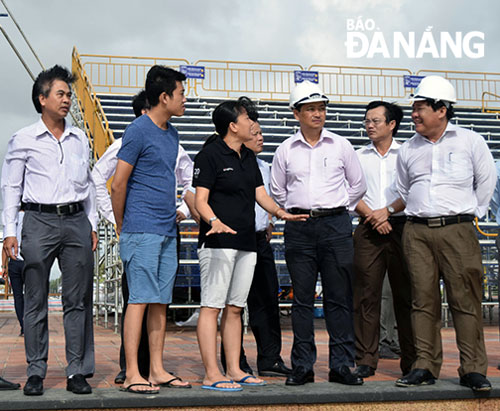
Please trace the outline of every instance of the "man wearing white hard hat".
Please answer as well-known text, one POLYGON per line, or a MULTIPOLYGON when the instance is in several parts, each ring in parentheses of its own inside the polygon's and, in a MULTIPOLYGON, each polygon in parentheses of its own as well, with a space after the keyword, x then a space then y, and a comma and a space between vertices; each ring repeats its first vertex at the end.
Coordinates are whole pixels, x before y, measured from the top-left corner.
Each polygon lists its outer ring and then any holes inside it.
POLYGON ((293 287, 292 323, 294 338, 291 356, 293 373, 287 377, 286 385, 301 385, 314 381, 313 367, 316 360, 316 349, 314 339, 314 299, 316 282, 320 271, 323 290, 323 303, 326 325, 329 335, 329 381, 352 385, 363 384, 363 379, 352 374, 349 367, 354 366, 355 346, 352 306, 353 254, 352 226, 348 211, 353 209, 366 191, 366 184, 358 157, 348 140, 324 129, 328 99, 316 84, 304 81, 293 90, 290 96, 290 106, 301 129, 278 147, 272 164, 271 191, 277 202, 292 214, 307 214, 311 217, 303 222, 287 222, 285 228, 285 256, 293 287))
POLYGON ((415 124, 416 134, 401 147, 397 161, 397 188, 406 206, 405 212, 408 218, 403 235, 403 247, 409 268, 412 285, 412 318, 417 356, 411 372, 396 381, 396 385, 404 387, 433 384, 438 377, 442 363, 440 278, 443 278, 456 332, 457 345, 460 352, 460 366, 458 370, 461 384, 475 391, 491 391, 491 385, 486 378, 487 362, 483 333, 481 304, 483 271, 480 248, 472 221, 485 215, 496 183, 496 171, 492 156, 483 137, 475 132, 453 125, 449 121, 453 116, 453 105, 456 101, 455 89, 449 81, 439 76, 428 76, 421 81, 412 99, 412 119, 415 124))

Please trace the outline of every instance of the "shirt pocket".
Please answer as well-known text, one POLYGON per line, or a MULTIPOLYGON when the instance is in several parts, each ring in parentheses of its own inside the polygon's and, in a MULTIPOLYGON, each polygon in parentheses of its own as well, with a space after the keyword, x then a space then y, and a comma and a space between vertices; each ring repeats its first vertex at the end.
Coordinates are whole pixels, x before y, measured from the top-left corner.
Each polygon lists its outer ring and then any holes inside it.
POLYGON ((467 180, 472 177, 473 173, 472 166, 468 153, 464 152, 450 152, 445 156, 444 163, 444 169, 443 178, 448 181, 463 181, 467 180))
POLYGON ((321 174, 325 182, 331 181, 331 180, 336 178, 339 174, 343 174, 343 162, 336 158, 323 158, 320 165, 321 169, 321 174))
POLYGON ((70 153, 69 160, 67 164, 67 174, 74 185, 80 188, 86 188, 88 181, 88 164, 87 159, 75 153, 70 153))

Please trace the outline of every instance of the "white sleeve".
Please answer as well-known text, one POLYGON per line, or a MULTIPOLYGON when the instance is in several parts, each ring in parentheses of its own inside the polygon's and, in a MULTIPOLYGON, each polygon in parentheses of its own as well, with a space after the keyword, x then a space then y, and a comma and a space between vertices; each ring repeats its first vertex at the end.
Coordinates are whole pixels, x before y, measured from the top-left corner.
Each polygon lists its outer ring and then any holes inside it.
POLYGON ((4 230, 3 234, 4 238, 16 236, 17 217, 21 202, 24 184, 24 177, 27 154, 20 141, 23 137, 14 135, 10 140, 8 144, 7 151, 2 168, 1 185, 3 204, 2 221, 4 226, 4 230))
POLYGON ((107 188, 107 181, 114 175, 118 161, 117 154, 121 146, 121 139, 114 142, 105 152, 95 165, 92 174, 96 189, 97 207, 103 216, 114 225, 115 221, 109 192, 107 188))
POLYGON ((287 187, 286 164, 286 154, 283 145, 280 145, 277 149, 272 162, 271 171, 270 188, 272 196, 279 206, 284 207, 286 206, 287 194, 287 187))
POLYGON ((187 153, 180 144, 177 159, 175 172, 178 185, 183 185, 183 191, 182 198, 186 191, 191 187, 193 172, 193 162, 187 153))
POLYGON ((475 193, 477 201, 477 206, 475 213, 478 218, 481 218, 486 215, 490 201, 496 186, 497 178, 497 173, 493 157, 487 145, 482 136, 478 135, 477 141, 473 148, 472 153, 474 176, 474 181, 475 193))

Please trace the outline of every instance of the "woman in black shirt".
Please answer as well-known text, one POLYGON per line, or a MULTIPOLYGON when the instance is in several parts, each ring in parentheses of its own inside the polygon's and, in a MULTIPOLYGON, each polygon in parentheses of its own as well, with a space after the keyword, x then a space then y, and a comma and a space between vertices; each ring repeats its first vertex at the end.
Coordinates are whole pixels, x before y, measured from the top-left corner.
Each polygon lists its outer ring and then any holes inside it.
POLYGON ((236 101, 227 101, 216 107, 212 117, 217 133, 209 139, 195 159, 193 185, 196 189, 196 207, 201 217, 198 253, 200 263, 201 307, 197 333, 200 350, 205 369, 205 375, 202 388, 215 390, 232 391, 241 390, 241 385, 265 385, 264 381, 243 372, 239 367, 239 359, 241 343, 241 327, 240 312, 245 305, 252 280, 256 258, 255 213, 255 200, 267 211, 281 219, 290 220, 305 220, 307 215, 291 215, 277 205, 266 193, 254 153, 243 144, 252 139, 251 130, 253 122, 247 114, 256 108, 248 98, 243 97, 236 101), (223 376, 217 363, 217 318, 221 309, 223 310, 220 329, 227 363, 227 375, 223 376))

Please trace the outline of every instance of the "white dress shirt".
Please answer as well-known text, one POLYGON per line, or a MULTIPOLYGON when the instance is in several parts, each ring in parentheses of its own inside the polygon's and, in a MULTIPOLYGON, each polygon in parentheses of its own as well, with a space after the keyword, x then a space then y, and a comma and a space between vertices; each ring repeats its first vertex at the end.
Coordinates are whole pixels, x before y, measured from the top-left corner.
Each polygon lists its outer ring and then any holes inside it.
POLYGON ((58 141, 48 129, 41 119, 36 123, 24 128, 15 133, 10 139, 2 170, 1 184, 4 206, 2 217, 4 226, 4 238, 16 235, 17 216, 21 201, 26 203, 49 204, 63 204, 77 202, 83 202, 85 211, 95 232, 97 225, 97 214, 95 204, 95 188, 89 166, 89 145, 88 140, 84 132, 65 121, 65 128, 61 137, 58 141))
MULTIPOLYGON (((373 143, 367 145, 356 151, 362 167, 365 177, 367 186, 367 190, 363 198, 363 200, 371 210, 376 210, 381 209, 391 204, 400 197, 396 187, 396 165, 397 155, 401 144, 397 142, 393 139, 388 151, 382 156, 377 150, 373 143)), ((400 215, 404 215, 403 211, 394 214, 395 216, 400 215)))
POLYGON ((425 217, 432 217, 465 214, 475 215, 480 218, 485 215, 495 187, 497 176, 493 158, 483 137, 475 132, 448 123, 443 135, 435 144, 417 133, 411 139, 404 143, 400 149, 397 161, 397 188, 406 206, 405 213, 410 216, 425 217))
MULTIPOLYGON (((118 161, 117 154, 122 145, 122 139, 120 138, 110 145, 95 165, 92 171, 92 175, 95 183, 97 195, 97 206, 102 215, 111 223, 115 224, 115 220, 112 208, 111 199, 107 187, 107 181, 114 175, 118 161)), ((193 165, 192 160, 180 144, 176 164, 175 175, 176 173, 177 184, 181 184, 183 188, 182 198, 188 189, 191 189, 191 185, 193 165)), ((190 213, 186 203, 183 200, 181 204, 178 208, 189 219, 190 213)))
MULTIPOLYGON (((262 231, 266 230, 270 223, 269 217, 269 213, 266 211, 256 202, 255 207, 255 231, 262 231)), ((259 158, 257 158, 257 162, 261 173, 265 189, 268 194, 270 194, 270 186, 269 188, 270 180, 270 164, 266 162, 259 158)))
POLYGON ((345 138, 323 129, 319 140, 313 147, 306 141, 300 130, 293 136, 284 141, 278 148, 273 159, 271 174, 271 191, 275 200, 287 210, 295 207, 304 209, 346 207, 353 210, 366 191, 366 184, 362 169, 357 156, 350 142, 345 138))

